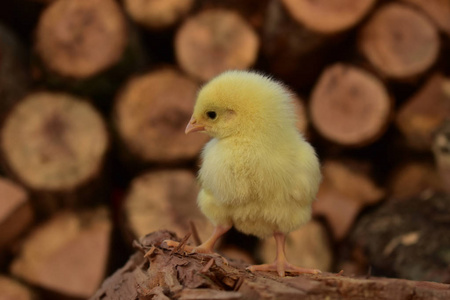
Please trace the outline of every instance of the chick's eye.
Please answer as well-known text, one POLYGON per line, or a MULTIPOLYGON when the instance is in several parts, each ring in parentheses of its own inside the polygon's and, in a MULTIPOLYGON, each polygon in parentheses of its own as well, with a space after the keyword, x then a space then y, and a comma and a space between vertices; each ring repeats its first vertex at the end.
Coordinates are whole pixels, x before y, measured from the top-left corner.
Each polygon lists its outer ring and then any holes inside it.
POLYGON ((215 111, 208 111, 206 114, 208 117, 209 118, 213 120, 217 117, 217 115, 215 111))

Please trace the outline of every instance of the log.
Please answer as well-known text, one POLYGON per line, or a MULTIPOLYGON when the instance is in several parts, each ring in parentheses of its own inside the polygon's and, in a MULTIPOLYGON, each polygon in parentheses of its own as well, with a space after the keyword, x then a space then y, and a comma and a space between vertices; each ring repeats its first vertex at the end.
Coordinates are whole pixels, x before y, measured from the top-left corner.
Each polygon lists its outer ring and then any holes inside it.
POLYGON ((111 67, 119 61, 125 50, 127 42, 127 29, 125 19, 117 3, 111 0, 78 1, 74 0, 67 0, 51 3, 41 16, 36 31, 36 50, 45 65, 52 71, 60 75, 75 78, 86 78, 97 74, 111 67))
POLYGON ((446 118, 450 118, 450 93, 446 89, 450 84, 450 79, 440 73, 436 73, 431 76, 419 90, 399 108, 396 118, 396 125, 405 137, 409 146, 415 149, 425 151, 430 151, 433 141, 433 135, 440 127, 446 118))
MULTIPOLYGON (((286 247, 286 255, 290 263, 301 267, 314 269, 315 268, 324 272, 331 271, 331 268, 333 260, 333 255, 328 234, 324 226, 319 222, 314 219, 297 230, 291 233, 287 236, 286 247)), ((265 239, 259 249, 263 262, 270 262, 274 260, 276 255, 276 245, 274 239, 265 239)))
POLYGON ((60 211, 50 219, 39 225, 25 240, 21 248, 20 254, 13 261, 10 269, 12 274, 33 285, 59 296, 58 300, 63 296, 77 299, 90 297, 96 290, 104 278, 109 250, 109 243, 112 224, 106 208, 101 207, 96 209, 76 213, 68 211, 60 211))
POLYGON ((297 126, 298 131, 307 136, 308 134, 308 130, 309 120, 307 114, 307 109, 305 103, 305 101, 296 94, 292 92, 291 92, 295 109, 295 112, 297 116, 296 128, 297 126))
POLYGON ((124 157, 128 156, 128 160, 142 166, 149 163, 170 164, 179 164, 184 162, 191 161, 197 157, 201 149, 208 139, 207 135, 201 134, 186 136, 184 130, 189 121, 192 114, 198 88, 198 84, 178 71, 172 68, 166 68, 131 78, 118 96, 114 105, 114 121, 124 149, 124 157))
POLYGON ((259 44, 259 40, 256 33, 239 14, 233 11, 221 9, 209 9, 188 18, 177 31, 174 42, 176 58, 181 68, 187 73, 193 77, 203 82, 210 80, 213 77, 228 69, 246 69, 252 66, 256 60, 258 54, 259 44))
POLYGON ((230 260, 230 265, 225 264, 220 257, 197 254, 185 255, 181 252, 174 252, 161 244, 163 240, 175 238, 172 234, 166 231, 161 231, 147 235, 134 244, 140 250, 133 255, 125 265, 105 281, 102 286, 90 299, 94 300, 133 299, 218 299, 226 300, 237 299, 354 299, 424 300, 429 299, 443 300, 450 297, 450 286, 446 284, 383 278, 353 278, 338 274, 324 273, 317 275, 304 275, 281 278, 273 274, 260 272, 253 274, 244 270, 245 265, 230 260), (144 257, 144 253, 153 248, 152 254, 144 257))
POLYGON ((366 14, 370 11, 377 0, 367 0, 357 1, 347 0, 336 2, 331 1, 289 0, 282 0, 282 2, 291 16, 300 23, 311 30, 323 34, 332 34, 346 30, 354 26, 361 21, 366 14))
POLYGON ((439 176, 439 180, 436 180, 436 184, 440 185, 446 193, 450 194, 450 121, 448 118, 436 133, 434 139, 433 148, 433 152, 439 176))
POLYGON ((6 276, 0 276, 0 289, 2 292, 0 299, 5 300, 11 299, 12 300, 33 300, 37 299, 35 293, 29 288, 16 280, 6 276))
POLYGON ((14 241, 29 228, 33 221, 34 215, 29 199, 28 194, 24 188, 6 178, 0 178, 0 203, 0 253, 14 241))
POLYGON ((164 170, 148 172, 133 179, 124 200, 123 209, 123 218, 124 226, 129 235, 129 241, 141 237, 150 232, 165 228, 172 230, 181 236, 183 236, 191 231, 190 222, 194 223, 197 229, 200 240, 204 241, 210 236, 213 231, 213 227, 203 214, 199 211, 196 200, 199 189, 196 183, 195 175, 191 171, 180 169, 173 170, 164 170))
POLYGON ((8 115, 3 125, 0 129, 0 145, 4 162, 10 174, 33 192, 40 194, 35 200, 43 200, 34 206, 44 213, 53 211, 57 208, 63 206, 72 206, 80 204, 79 202, 92 200, 88 195, 93 195, 101 185, 104 162, 109 143, 109 138, 105 123, 100 115, 91 104, 84 100, 67 94, 47 92, 42 91, 30 94, 20 101, 8 115))
POLYGON ((24 96, 30 86, 30 82, 28 66, 26 62, 26 52, 23 46, 12 32, 1 24, 0 25, 0 122, 4 119, 6 113, 20 98, 24 96))
POLYGON ((374 204, 380 201, 385 195, 384 190, 376 185, 370 177, 366 167, 354 161, 345 161, 328 160, 323 163, 322 169, 323 175, 323 181, 318 191, 317 199, 313 204, 313 215, 318 216, 323 216, 327 221, 335 240, 342 240, 349 233, 356 218, 360 212, 365 206, 374 204))
POLYGON ((430 22, 428 18, 416 10, 406 5, 399 3, 389 3, 378 9, 368 22, 364 26, 360 31, 359 38, 359 48, 368 61, 384 76, 394 79, 401 80, 409 80, 420 75, 430 68, 436 61, 439 53, 440 45, 440 41, 436 27, 430 22))
POLYGON ((150 30, 161 30, 166 29, 175 25, 191 10, 194 4, 194 0, 156 1, 134 0, 125 0, 124 5, 127 12, 132 19, 139 24, 150 30))
POLYGON ((106 109, 110 107, 111 100, 120 84, 133 73, 142 70, 146 63, 147 57, 146 53, 143 49, 138 35, 128 24, 123 12, 116 0, 97 0, 89 1, 65 0, 63 1, 55 1, 48 5, 40 17, 36 29, 34 47, 35 51, 34 72, 35 81, 45 87, 57 90, 63 90, 96 100, 106 109))
POLYGON ((329 55, 326 49, 335 43, 335 38, 328 37, 311 31, 300 24, 290 16, 280 1, 276 0, 270 0, 265 15, 261 37, 261 51, 264 58, 261 62, 262 66, 276 76, 293 87, 300 88, 313 84, 315 80, 326 63, 329 55))
POLYGON ((434 193, 427 193, 401 201, 386 201, 380 207, 361 216, 351 235, 351 244, 361 248, 367 257, 367 261, 372 267, 372 273, 376 276, 391 276, 415 280, 423 280, 450 283, 450 260, 448 254, 450 250, 450 197, 444 194, 434 193))
POLYGON ((441 182, 436 168, 432 163, 424 161, 408 161, 395 168, 392 173, 392 174, 388 180, 387 189, 390 199, 401 200, 409 199, 418 195, 432 191, 441 191, 445 187, 441 182))
POLYGON ((310 114, 312 123, 322 136, 336 143, 346 146, 360 147, 370 144, 382 136, 388 126, 392 108, 392 101, 383 83, 372 74, 350 65, 338 63, 328 67, 322 74, 313 89, 310 102, 310 114))
POLYGON ((450 37, 450 2, 446 0, 431 0, 426 2, 419 0, 402 0, 415 6, 425 13, 433 22, 438 28, 444 32, 450 37))
POLYGON ((45 5, 47 5, 53 2, 58 1, 56 0, 26 0, 29 1, 41 3, 45 5))
POLYGON ((238 13, 254 28, 259 31, 264 22, 266 8, 268 3, 271 0, 248 0, 244 1, 238 0, 216 0, 212 1, 208 0, 196 0, 197 5, 195 9, 198 11, 213 9, 223 9, 230 10, 234 11, 238 13))

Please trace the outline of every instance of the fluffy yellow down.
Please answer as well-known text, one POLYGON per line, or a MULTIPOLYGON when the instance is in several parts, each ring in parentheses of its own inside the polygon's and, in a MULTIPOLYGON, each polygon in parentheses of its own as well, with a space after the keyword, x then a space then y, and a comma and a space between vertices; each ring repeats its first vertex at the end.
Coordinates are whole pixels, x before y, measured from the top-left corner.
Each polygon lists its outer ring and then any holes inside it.
POLYGON ((198 197, 198 204, 203 213, 216 225, 234 225, 237 230, 263 238, 271 235, 276 231, 287 233, 306 223, 311 218, 311 203, 315 198, 321 178, 319 162, 314 150, 310 144, 306 142, 295 126, 295 116, 291 96, 281 84, 257 73, 241 71, 228 71, 218 76, 203 87, 199 93, 193 115, 198 121, 205 125, 206 130, 213 138, 205 147, 202 154, 203 163, 199 172, 199 179, 202 189, 198 197), (217 111, 217 117, 213 120, 207 116, 210 111, 217 111))

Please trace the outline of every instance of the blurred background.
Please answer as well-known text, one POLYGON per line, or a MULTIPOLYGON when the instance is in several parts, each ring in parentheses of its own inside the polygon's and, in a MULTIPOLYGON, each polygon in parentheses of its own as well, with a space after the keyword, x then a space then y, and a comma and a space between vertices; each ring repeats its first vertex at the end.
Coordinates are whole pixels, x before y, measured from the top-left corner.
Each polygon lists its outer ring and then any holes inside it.
MULTIPOLYGON (((314 220, 289 236, 287 254, 294 264, 352 276, 382 276, 450 283, 450 57, 450 0, 444 0, 338 0, 165 0, 16 0, 0 2, 0 299, 86 299, 94 293, 105 278, 124 264, 133 252, 132 240, 156 230, 169 228, 181 237, 195 228, 201 241, 210 235, 212 227, 196 207, 198 155, 209 137, 201 134, 185 136, 184 129, 190 117, 198 88, 212 77, 228 69, 258 70, 284 82, 292 92, 299 118, 298 128, 319 152, 324 178, 314 208, 314 220)), ((262 241, 232 231, 221 242, 219 253, 251 263, 273 260, 273 240, 262 241)))

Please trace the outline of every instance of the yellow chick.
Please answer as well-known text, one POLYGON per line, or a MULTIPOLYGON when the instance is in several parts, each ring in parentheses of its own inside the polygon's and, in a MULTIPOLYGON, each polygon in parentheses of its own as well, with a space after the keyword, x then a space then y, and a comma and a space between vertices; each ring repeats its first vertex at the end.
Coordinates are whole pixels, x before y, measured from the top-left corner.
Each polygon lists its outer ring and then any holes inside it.
POLYGON ((192 117, 186 128, 186 133, 203 131, 212 137, 202 152, 203 163, 199 172, 199 181, 202 188, 198 196, 198 204, 201 210, 216 226, 213 235, 201 245, 193 249, 197 252, 208 253, 212 252, 216 241, 233 226, 241 232, 263 238, 274 235, 277 245, 277 255, 274 263, 261 265, 249 266, 249 271, 276 271, 280 276, 284 276, 286 271, 297 273, 318 273, 318 270, 296 267, 287 262, 284 250, 286 234, 298 228, 311 219, 311 203, 315 198, 321 178, 319 162, 314 150, 296 129, 296 115, 291 96, 282 84, 258 73, 242 71, 227 71, 211 80, 199 92, 192 117))

